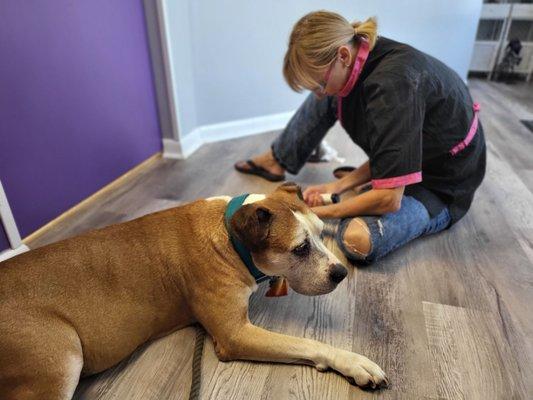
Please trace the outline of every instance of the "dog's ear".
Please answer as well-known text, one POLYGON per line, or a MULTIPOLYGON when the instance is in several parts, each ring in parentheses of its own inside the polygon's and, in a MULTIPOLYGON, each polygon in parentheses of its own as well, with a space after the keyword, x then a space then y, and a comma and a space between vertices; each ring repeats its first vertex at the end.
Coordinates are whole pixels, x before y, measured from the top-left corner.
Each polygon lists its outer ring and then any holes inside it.
POLYGON ((293 182, 286 182, 278 186, 277 190, 282 190, 292 194, 295 194, 299 199, 303 201, 303 196, 302 191, 299 185, 293 182))
POLYGON ((234 235, 252 252, 256 252, 266 248, 267 244, 266 239, 268 236, 273 217, 272 213, 264 206, 253 204, 249 204, 241 207, 234 215, 231 220, 231 227, 234 235))

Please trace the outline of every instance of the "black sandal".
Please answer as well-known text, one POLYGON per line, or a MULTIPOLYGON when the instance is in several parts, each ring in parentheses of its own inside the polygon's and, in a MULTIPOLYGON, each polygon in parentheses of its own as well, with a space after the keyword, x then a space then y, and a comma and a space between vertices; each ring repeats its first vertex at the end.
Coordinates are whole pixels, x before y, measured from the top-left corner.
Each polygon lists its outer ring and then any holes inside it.
POLYGON ((238 165, 240 162, 235 164, 234 166, 236 170, 242 173, 247 174, 255 175, 263 178, 269 181, 273 182, 277 182, 285 180, 285 174, 281 175, 275 174, 269 172, 265 169, 257 165, 251 160, 247 160, 246 162, 250 168, 244 168, 238 165))
MULTIPOLYGON (((337 176, 338 173, 348 173, 353 171, 357 169, 356 167, 350 166, 342 166, 333 170, 333 174, 335 178, 339 179, 341 177, 337 176)), ((346 174, 342 175, 344 176, 346 174)))

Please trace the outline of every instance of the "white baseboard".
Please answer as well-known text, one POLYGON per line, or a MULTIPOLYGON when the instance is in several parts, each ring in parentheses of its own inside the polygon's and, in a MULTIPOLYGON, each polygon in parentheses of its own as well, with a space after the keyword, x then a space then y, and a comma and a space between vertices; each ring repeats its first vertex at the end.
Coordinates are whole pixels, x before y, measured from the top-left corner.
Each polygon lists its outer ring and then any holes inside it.
POLYGON ((203 144, 232 139, 263 133, 284 128, 294 113, 294 111, 290 112, 276 114, 209 125, 202 126, 195 129, 183 138, 180 142, 170 139, 163 139, 164 157, 169 158, 182 159, 188 157, 202 146, 203 144))
POLYGON ((4 261, 17 255, 25 252, 29 250, 29 248, 25 245, 20 245, 20 246, 14 249, 10 249, 2 252, 0 252, 0 262, 4 261))
POLYGON ((163 156, 164 158, 175 159, 183 159, 184 157, 182 152, 182 148, 181 143, 173 139, 163 138, 163 156))

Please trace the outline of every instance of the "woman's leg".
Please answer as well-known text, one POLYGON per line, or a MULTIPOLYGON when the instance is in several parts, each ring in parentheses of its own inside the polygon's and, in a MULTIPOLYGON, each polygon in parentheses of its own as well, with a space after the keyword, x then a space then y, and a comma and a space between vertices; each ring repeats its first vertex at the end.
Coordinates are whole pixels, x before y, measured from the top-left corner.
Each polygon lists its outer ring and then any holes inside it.
MULTIPOLYGON (((285 170, 295 175, 301 169, 314 149, 318 146, 329 130, 337 120, 336 114, 337 102, 335 97, 325 97, 320 99, 311 93, 301 105, 277 139, 273 142, 270 150, 251 159, 254 164, 265 169, 269 172, 275 174, 282 174, 285 170)), ((249 168, 244 160, 235 164, 236 168, 241 170, 249 168)))
POLYGON ((424 205, 414 198, 409 196, 403 196, 400 211, 379 216, 367 216, 356 218, 343 219, 335 230, 336 243, 349 260, 359 264, 368 265, 416 238, 421 236, 439 232, 447 228, 450 222, 450 215, 447 208, 443 209, 437 216, 431 218, 424 205))
POLYGON ((271 148, 273 156, 282 167, 287 171, 293 174, 297 174, 314 150, 320 143, 337 120, 336 112, 337 106, 337 102, 335 97, 329 96, 319 99, 312 92, 299 108, 286 127, 278 137, 272 144, 271 148))

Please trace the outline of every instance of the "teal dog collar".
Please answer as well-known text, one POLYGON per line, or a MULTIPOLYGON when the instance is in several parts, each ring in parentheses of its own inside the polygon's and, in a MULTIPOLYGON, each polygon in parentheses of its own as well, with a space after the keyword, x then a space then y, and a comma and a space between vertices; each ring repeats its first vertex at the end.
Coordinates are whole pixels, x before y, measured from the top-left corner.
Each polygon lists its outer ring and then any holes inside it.
POLYGON ((235 250, 239 255, 241 259, 257 283, 259 283, 269 278, 269 277, 260 271, 255 265, 250 252, 242 242, 235 237, 232 233, 230 221, 233 216, 241 207, 249 194, 245 194, 232 198, 228 204, 224 216, 226 229, 227 229, 230 239, 235 250))

